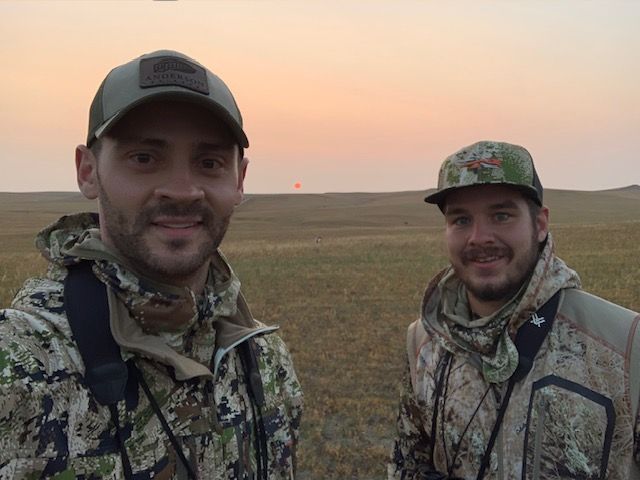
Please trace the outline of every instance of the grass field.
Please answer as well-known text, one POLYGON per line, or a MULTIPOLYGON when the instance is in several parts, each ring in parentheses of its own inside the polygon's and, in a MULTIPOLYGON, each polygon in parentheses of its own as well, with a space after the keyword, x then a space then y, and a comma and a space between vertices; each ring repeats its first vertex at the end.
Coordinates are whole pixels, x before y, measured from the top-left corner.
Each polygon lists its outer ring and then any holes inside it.
MULTIPOLYGON (((382 479, 394 427, 398 383, 402 373, 405 327, 418 316, 422 292, 428 279, 445 264, 440 213, 422 204, 420 191, 395 194, 273 195, 251 197, 239 210, 223 248, 242 281, 244 292, 256 317, 268 323, 281 325, 281 334, 291 349, 306 396, 298 479, 382 479)), ((580 192, 550 191, 547 200, 552 210, 552 229, 559 255, 581 274, 585 289, 633 309, 640 310, 640 187, 606 192, 580 192)), ((42 202, 4 202, 0 193, 0 243, 0 305, 6 305, 25 277, 42 271, 45 264, 31 248, 33 232, 65 211, 77 211, 92 207, 73 196, 58 204, 53 196, 42 202)))

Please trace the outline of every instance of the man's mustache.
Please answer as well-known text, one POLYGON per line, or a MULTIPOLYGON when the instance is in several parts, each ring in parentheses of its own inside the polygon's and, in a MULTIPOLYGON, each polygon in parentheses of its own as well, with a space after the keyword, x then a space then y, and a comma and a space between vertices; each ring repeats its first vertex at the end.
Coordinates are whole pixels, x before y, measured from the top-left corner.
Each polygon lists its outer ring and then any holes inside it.
POLYGON ((464 251, 461 258, 465 261, 472 261, 476 259, 497 256, 510 258, 512 255, 512 249, 505 247, 499 247, 475 247, 469 248, 464 251))
POLYGON ((214 220, 215 216, 211 208, 200 202, 185 203, 181 202, 164 202, 157 205, 151 206, 143 209, 138 217, 139 222, 144 223, 151 223, 154 218, 162 216, 165 217, 200 217, 202 224, 209 224, 214 220))

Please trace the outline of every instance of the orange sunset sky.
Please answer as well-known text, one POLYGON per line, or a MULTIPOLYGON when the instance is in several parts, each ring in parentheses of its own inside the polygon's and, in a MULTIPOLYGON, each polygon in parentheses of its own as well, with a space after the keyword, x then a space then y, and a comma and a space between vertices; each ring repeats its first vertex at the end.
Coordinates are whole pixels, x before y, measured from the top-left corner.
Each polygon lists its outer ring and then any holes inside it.
POLYGON ((101 80, 112 67, 152 50, 167 48, 179 50, 209 67, 229 84, 240 106, 251 145, 246 154, 251 160, 245 189, 248 193, 419 190, 434 187, 441 159, 461 147, 481 139, 507 140, 530 149, 545 187, 590 190, 620 187, 640 181, 640 2, 556 1, 303 1, 6 1, 0 2, 0 191, 76 190, 73 154, 75 146, 85 140, 89 104, 101 80))

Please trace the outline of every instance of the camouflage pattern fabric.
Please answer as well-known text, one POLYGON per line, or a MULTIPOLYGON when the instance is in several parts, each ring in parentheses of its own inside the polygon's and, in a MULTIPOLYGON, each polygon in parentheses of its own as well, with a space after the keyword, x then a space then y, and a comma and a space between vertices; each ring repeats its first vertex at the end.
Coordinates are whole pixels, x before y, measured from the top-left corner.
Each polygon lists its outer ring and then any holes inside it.
MULTIPOLYGON (((302 404, 302 393, 286 346, 272 330, 246 316, 240 308, 239 283, 229 268, 216 268, 204 295, 200 298, 167 288, 160 292, 147 282, 139 281, 122 265, 106 259, 108 255, 98 249, 93 251, 98 276, 109 284, 132 322, 140 323, 136 313, 152 305, 157 316, 183 315, 183 320, 175 329, 159 331, 140 327, 140 331, 156 344, 162 344, 177 357, 202 366, 200 370, 184 372, 185 380, 177 380, 177 370, 171 363, 158 360, 155 349, 145 350, 143 336, 138 350, 123 349, 123 358, 134 360, 190 462, 201 479, 256 479, 256 424, 261 421, 267 436, 268 479, 293 479, 302 404), (260 410, 251 401, 237 348, 220 348, 218 324, 232 325, 242 334, 233 338, 235 343, 252 336, 255 340, 266 403, 260 410), (223 351, 214 364, 215 351, 223 351)), ((41 234, 37 243, 52 262, 46 278, 28 280, 8 309, 0 310, 0 479, 120 479, 124 478, 122 463, 108 409, 98 404, 83 382, 84 367, 66 319, 63 298, 64 265, 79 261, 68 252, 88 238, 86 232, 96 227, 91 216, 80 215, 65 218, 41 234)), ((136 479, 185 479, 186 472, 143 391, 139 388, 118 404, 119 421, 125 436, 125 445, 136 479)), ((90 242, 96 245, 95 231, 90 242)))
MULTIPOLYGON (((640 479, 640 426, 637 409, 640 386, 640 334, 636 333, 640 315, 570 286, 572 275, 554 253, 550 239, 506 329, 512 339, 522 323, 532 320, 532 315, 556 290, 562 290, 559 309, 553 326, 541 348, 527 377, 515 385, 484 479, 640 479)), ((427 289, 423 305, 423 318, 409 326, 407 341, 407 369, 402 385, 396 437, 388 470, 388 479, 425 479, 430 471, 439 471, 460 478, 476 478, 507 382, 493 383, 484 370, 482 356, 468 347, 479 341, 474 335, 495 334, 488 330, 452 336, 440 313, 443 284, 450 275, 447 269, 435 277, 427 289)))

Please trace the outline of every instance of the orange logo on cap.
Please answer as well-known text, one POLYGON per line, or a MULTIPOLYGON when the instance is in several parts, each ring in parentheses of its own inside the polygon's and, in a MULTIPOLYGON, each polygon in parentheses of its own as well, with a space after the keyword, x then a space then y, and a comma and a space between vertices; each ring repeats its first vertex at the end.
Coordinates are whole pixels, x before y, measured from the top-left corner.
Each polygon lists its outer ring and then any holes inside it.
POLYGON ((461 167, 466 168, 475 172, 481 168, 500 168, 503 160, 493 157, 490 158, 486 158, 474 160, 470 160, 462 163, 461 167))

